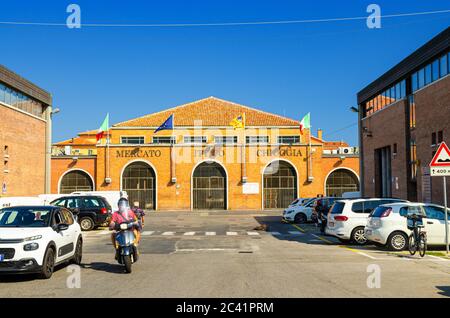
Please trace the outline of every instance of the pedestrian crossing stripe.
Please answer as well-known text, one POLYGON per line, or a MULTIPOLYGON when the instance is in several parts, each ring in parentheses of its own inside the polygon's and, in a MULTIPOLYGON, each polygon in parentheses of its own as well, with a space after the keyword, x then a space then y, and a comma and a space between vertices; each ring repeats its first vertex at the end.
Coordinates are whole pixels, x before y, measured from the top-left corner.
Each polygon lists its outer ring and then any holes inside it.
MULTIPOLYGON (((206 231, 189 231, 185 232, 165 231, 148 230, 141 233, 142 236, 155 236, 159 235, 166 236, 213 236, 221 235, 232 236, 259 236, 264 233, 269 234, 273 236, 298 235, 305 235, 298 231, 279 232, 275 231, 266 232, 246 231, 228 231, 224 232, 206 231)), ((98 232, 84 232, 83 235, 85 237, 98 237, 103 236, 107 234, 112 233, 111 231, 100 231, 98 232)))

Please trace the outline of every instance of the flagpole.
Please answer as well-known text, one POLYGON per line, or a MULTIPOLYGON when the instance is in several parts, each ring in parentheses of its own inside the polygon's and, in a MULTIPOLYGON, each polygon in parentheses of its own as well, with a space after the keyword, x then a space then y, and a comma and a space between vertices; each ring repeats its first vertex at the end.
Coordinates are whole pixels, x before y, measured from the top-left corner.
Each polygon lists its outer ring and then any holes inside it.
POLYGON ((110 135, 109 118, 109 112, 108 114, 108 121, 107 126, 108 124, 107 131, 106 147, 107 149, 107 178, 110 178, 110 135))
POLYGON ((171 163, 172 183, 175 179, 176 181, 176 168, 174 154, 173 149, 174 151, 173 144, 174 133, 175 121, 175 117, 173 113, 172 122, 172 135, 170 143, 170 151, 171 163))
POLYGON ((247 114, 243 113, 243 139, 241 149, 241 153, 243 165, 242 180, 241 180, 244 184, 244 181, 246 181, 246 139, 246 115, 247 114))

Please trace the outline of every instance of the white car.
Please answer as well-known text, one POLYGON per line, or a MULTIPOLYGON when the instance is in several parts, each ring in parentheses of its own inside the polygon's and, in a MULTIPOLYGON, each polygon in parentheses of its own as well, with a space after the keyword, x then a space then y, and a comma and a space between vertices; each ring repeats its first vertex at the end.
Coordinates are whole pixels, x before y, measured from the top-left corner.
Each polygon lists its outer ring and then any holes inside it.
POLYGON ((432 245, 445 245, 445 208, 439 205, 419 203, 396 203, 383 205, 374 210, 368 220, 365 230, 365 234, 368 240, 385 246, 394 251, 400 251, 406 249, 408 245, 408 238, 411 233, 407 226, 407 220, 406 216, 413 213, 424 216, 423 223, 424 227, 422 231, 426 231, 427 239, 427 244, 432 245))
POLYGON ((312 220, 311 217, 313 211, 313 207, 314 203, 318 198, 313 198, 302 204, 291 205, 283 211, 282 221, 286 222, 305 223, 312 220))
POLYGON ((82 238, 80 226, 71 212, 67 208, 51 206, 19 206, 0 209, 0 274, 7 273, 37 273, 42 278, 48 279, 53 275, 54 266, 68 261, 80 265, 82 256, 82 238))
POLYGON ((361 245, 365 244, 367 241, 364 230, 370 213, 380 205, 397 202, 405 202, 404 200, 385 198, 371 198, 369 199, 345 199, 337 201, 333 204, 327 217, 327 225, 325 231, 326 234, 333 236, 337 238, 344 243, 352 242, 361 245))

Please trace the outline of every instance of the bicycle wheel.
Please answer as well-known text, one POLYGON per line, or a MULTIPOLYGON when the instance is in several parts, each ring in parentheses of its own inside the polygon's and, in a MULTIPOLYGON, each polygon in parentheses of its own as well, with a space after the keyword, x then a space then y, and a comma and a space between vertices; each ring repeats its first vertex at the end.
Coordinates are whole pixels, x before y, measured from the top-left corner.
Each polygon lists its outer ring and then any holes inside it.
POLYGON ((409 239, 408 249, 411 255, 415 255, 417 248, 416 249, 416 244, 415 239, 413 234, 410 234, 409 239))
POLYGON ((418 244, 419 254, 421 257, 424 257, 427 249, 427 244, 425 235, 422 232, 419 236, 419 240, 418 244))

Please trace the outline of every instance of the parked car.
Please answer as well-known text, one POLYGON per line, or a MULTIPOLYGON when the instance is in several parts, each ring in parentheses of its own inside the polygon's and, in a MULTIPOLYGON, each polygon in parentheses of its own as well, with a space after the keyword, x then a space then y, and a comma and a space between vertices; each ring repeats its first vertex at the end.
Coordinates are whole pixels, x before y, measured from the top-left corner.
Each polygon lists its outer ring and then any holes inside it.
MULTIPOLYGON (((100 196, 106 199, 110 206, 116 210, 119 199, 123 197, 128 199, 128 196, 127 191, 76 191, 78 192, 73 192, 69 195, 87 196, 86 195, 100 196)), ((134 202, 130 202, 131 205, 134 202)))
POLYGON ((299 199, 295 199, 288 207, 289 208, 291 208, 295 206, 299 206, 304 205, 304 204, 314 198, 297 198, 299 199))
POLYGON ((81 263, 82 253, 82 237, 80 227, 72 213, 64 207, 44 206, 19 206, 0 209, 0 273, 38 273, 41 278, 47 279, 51 277, 55 266, 64 262, 81 263))
POLYGON ((111 206, 104 197, 91 195, 71 195, 63 197, 51 202, 51 205, 65 207, 77 215, 80 226, 83 231, 89 231, 99 226, 104 226, 108 224, 111 218, 112 212, 111 206))
POLYGON ((301 204, 299 204, 286 208, 283 212, 282 220, 283 222, 306 223, 307 221, 311 221, 311 217, 313 209, 313 206, 314 202, 319 198, 313 198, 300 205, 301 204))
MULTIPOLYGON (((381 205, 374 210, 370 215, 365 230, 365 235, 369 241, 385 246, 390 249, 396 251, 405 250, 408 246, 408 238, 411 232, 407 226, 407 216, 415 213, 424 217, 423 223, 427 236, 427 245, 445 245, 445 208, 439 205, 419 203, 407 203, 397 203, 381 205)), ((446 213, 450 214, 449 209, 446 213)))
POLYGON ((407 202, 404 200, 389 198, 371 198, 367 199, 361 198, 359 199, 344 199, 335 202, 328 214, 327 221, 327 226, 325 230, 326 234, 337 237, 341 242, 346 243, 352 242, 361 245, 365 244, 367 241, 364 231, 370 213, 379 206, 385 204, 399 202, 407 202))

